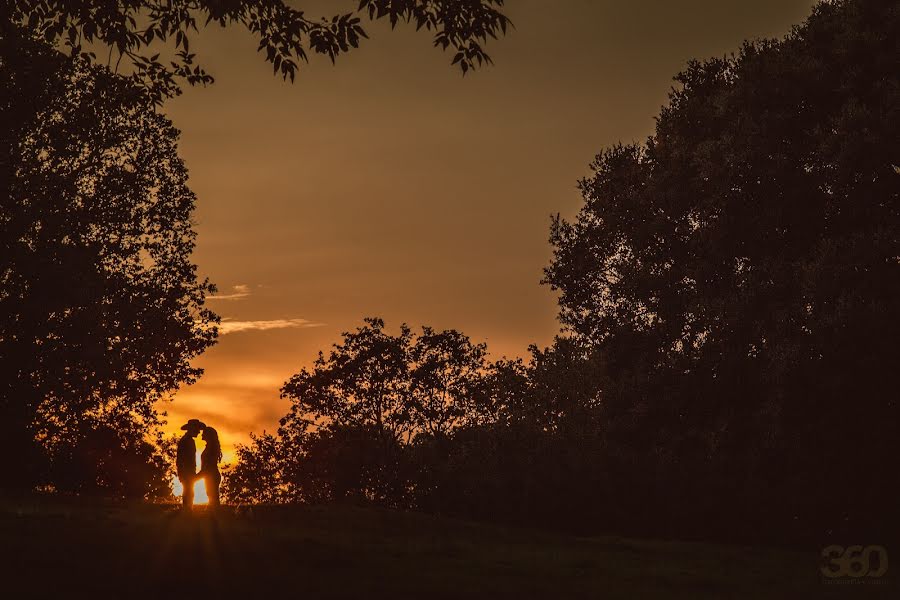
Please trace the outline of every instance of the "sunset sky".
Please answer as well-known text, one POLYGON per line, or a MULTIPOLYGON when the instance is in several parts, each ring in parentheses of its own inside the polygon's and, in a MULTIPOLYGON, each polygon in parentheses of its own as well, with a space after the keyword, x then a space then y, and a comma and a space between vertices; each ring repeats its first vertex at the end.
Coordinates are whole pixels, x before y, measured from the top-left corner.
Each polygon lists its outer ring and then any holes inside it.
MULTIPOLYGON (((196 364, 206 370, 203 378, 166 405, 171 433, 192 416, 218 427, 228 462, 234 444, 247 441, 248 433, 274 430, 289 404, 278 397, 281 384, 368 316, 382 316, 393 329, 401 323, 458 329, 477 341, 486 341, 493 357, 523 355, 529 343, 548 344, 558 329, 554 294, 538 282, 549 259, 548 228, 551 214, 573 215, 581 202, 575 186, 597 151, 616 142, 641 141, 654 130, 654 118, 672 85, 672 77, 689 59, 721 56, 737 49, 743 39, 783 35, 809 13, 813 0, 634 0, 509 0, 506 11, 516 26, 507 37, 487 47, 496 65, 463 77, 448 65, 451 57, 431 47, 430 35, 405 26, 391 33, 387 23, 367 24, 370 40, 334 65, 315 56, 292 85, 274 77, 250 37, 233 28, 207 30, 190 46, 217 80, 213 87, 189 89, 165 108, 182 133, 181 150, 198 198, 196 263, 220 289, 210 304, 223 318, 223 336, 196 364)), ((351 2, 294 2, 312 14, 330 15, 356 6, 351 2)))

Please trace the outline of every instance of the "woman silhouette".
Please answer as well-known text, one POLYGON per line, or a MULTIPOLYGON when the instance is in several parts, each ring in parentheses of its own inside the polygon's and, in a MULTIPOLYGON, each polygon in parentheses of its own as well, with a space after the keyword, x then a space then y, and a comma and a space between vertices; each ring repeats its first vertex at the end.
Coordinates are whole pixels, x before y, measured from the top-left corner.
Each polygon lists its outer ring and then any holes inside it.
POLYGON ((218 463, 222 460, 222 455, 220 443, 217 431, 213 428, 208 426, 203 430, 202 439, 207 443, 201 455, 201 466, 198 476, 204 479, 208 499, 210 507, 217 507, 219 504, 219 490, 221 479, 221 475, 218 468, 218 463))

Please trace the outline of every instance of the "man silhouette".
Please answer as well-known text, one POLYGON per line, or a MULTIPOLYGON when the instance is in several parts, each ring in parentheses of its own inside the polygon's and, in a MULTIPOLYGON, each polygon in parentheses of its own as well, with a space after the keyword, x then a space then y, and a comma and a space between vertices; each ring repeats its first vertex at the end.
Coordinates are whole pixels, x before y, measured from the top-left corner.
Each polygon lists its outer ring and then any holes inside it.
POLYGON ((193 504, 194 490, 194 484, 197 479, 196 454, 196 446, 194 438, 207 426, 197 419, 191 419, 180 428, 186 432, 179 441, 177 446, 176 465, 178 479, 181 483, 183 488, 182 500, 184 509, 190 510, 193 504))

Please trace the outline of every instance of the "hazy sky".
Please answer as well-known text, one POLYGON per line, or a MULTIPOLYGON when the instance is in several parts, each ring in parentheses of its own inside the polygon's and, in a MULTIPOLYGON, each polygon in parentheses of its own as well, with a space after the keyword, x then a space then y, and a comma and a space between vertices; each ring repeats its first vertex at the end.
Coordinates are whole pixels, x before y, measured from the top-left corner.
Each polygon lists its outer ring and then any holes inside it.
MULTIPOLYGON (((736 50, 744 39, 781 36, 808 14, 812 0, 508 0, 506 11, 516 26, 509 36, 487 46, 496 66, 463 77, 448 65, 451 56, 432 48, 429 35, 404 26, 392 33, 386 23, 367 25, 371 40, 333 65, 316 56, 291 85, 273 77, 251 37, 235 29, 205 31, 190 47, 217 80, 210 88, 189 89, 165 109, 183 133, 181 147, 198 200, 196 261, 202 274, 218 284, 222 298, 210 301, 226 324, 218 345, 195 362, 207 371, 199 383, 180 391, 167 408, 171 432, 192 416, 219 428, 226 455, 252 431, 274 430, 289 404, 277 397, 280 384, 368 316, 382 316, 391 329, 402 323, 459 329, 477 341, 486 341, 493 356, 524 354, 528 343, 548 344, 558 329, 554 294, 538 282, 551 253, 547 240, 550 214, 574 215, 581 201, 575 186, 598 151, 617 142, 643 141, 653 130, 654 118, 672 85, 672 77, 689 59, 721 56, 736 50)), ((357 2, 293 2, 315 16, 345 11, 357 2)))

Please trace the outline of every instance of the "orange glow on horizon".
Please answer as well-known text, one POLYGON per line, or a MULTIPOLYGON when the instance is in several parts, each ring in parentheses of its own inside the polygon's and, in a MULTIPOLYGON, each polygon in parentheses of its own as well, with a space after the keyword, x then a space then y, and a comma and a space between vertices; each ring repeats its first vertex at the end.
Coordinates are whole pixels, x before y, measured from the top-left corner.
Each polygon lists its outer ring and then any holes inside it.
MULTIPOLYGON (((194 505, 204 505, 208 504, 208 498, 204 482, 202 479, 198 479, 195 483, 194 488, 194 505)), ((179 498, 183 495, 183 486, 177 477, 173 476, 172 483, 172 487, 173 495, 179 498)))
MULTIPOLYGON (((204 482, 202 479, 198 479, 195 483, 194 488, 194 505, 204 505, 208 504, 208 498, 204 482)), ((177 477, 173 476, 172 490, 174 495, 179 498, 183 495, 183 486, 177 477)))

